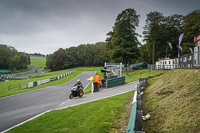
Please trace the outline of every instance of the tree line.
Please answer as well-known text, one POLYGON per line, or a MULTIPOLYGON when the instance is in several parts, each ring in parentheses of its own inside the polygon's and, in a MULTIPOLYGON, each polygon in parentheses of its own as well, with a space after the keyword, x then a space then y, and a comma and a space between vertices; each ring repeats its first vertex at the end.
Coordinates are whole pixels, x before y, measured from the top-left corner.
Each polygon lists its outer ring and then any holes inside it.
POLYGON ((0 44, 0 69, 12 69, 10 70, 17 69, 25 69, 30 63, 30 59, 29 55, 23 52, 18 52, 14 47, 0 44))
POLYGON ((147 15, 146 24, 143 32, 145 44, 140 47, 140 55, 141 53, 140 59, 149 63, 153 63, 153 54, 154 54, 155 57, 154 62, 160 58, 165 58, 166 56, 172 58, 177 58, 178 50, 177 46, 179 42, 179 37, 183 32, 184 34, 184 38, 183 38, 181 46, 182 46, 182 50, 181 55, 189 54, 190 52, 189 48, 193 49, 195 45, 194 44, 193 40, 195 35, 200 34, 200 10, 196 10, 184 16, 182 15, 176 14, 169 16, 165 16, 161 13, 156 11, 155 12, 151 12, 147 15), (168 48, 167 41, 171 42, 172 46, 172 49, 168 48), (153 52, 153 48, 154 48, 154 52, 153 52))
POLYGON ((103 66, 105 61, 106 63, 108 60, 104 57, 106 44, 105 42, 98 42, 100 43, 92 44, 85 44, 80 45, 77 47, 72 47, 64 49, 62 48, 59 49, 52 54, 46 56, 46 65, 48 69, 54 70, 58 70, 62 69, 75 67, 82 66, 103 66))
POLYGON ((147 16, 145 27, 143 27, 144 44, 143 45, 138 41, 138 37, 142 37, 135 31, 139 24, 139 16, 133 8, 129 8, 124 10, 118 14, 112 31, 108 32, 105 42, 102 42, 94 44, 80 45, 77 47, 72 47, 65 49, 61 48, 53 53, 47 56, 47 60, 46 64, 48 69, 55 70, 80 66, 103 66, 103 62, 121 62, 127 65, 134 63, 142 62, 153 63, 160 58, 165 58, 166 56, 172 58, 177 58, 177 48, 179 37, 181 33, 185 33, 183 40, 182 46, 183 48, 182 55, 187 54, 191 51, 188 50, 189 47, 193 48, 194 46, 193 39, 196 34, 200 33, 200 10, 196 10, 190 13, 185 16, 176 14, 169 16, 165 16, 161 13, 156 11, 148 13, 147 16), (171 42, 173 48, 169 50, 168 46, 167 41, 171 42))
POLYGON ((32 53, 34 54, 29 54, 29 56, 41 57, 45 57, 45 55, 40 53, 32 53))

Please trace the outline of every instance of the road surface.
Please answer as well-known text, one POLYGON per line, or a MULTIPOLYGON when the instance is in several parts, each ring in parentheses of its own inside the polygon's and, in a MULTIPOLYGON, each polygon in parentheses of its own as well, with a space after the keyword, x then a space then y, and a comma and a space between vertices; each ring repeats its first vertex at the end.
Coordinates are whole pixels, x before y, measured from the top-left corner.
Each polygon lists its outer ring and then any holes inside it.
POLYGON ((106 98, 114 96, 125 93, 131 91, 133 91, 135 87, 135 86, 140 82, 137 81, 133 82, 119 86, 111 88, 101 90, 100 92, 96 92, 92 94, 87 94, 85 95, 81 98, 79 98, 69 99, 59 105, 54 108, 53 109, 53 110, 57 110, 66 108, 82 104, 90 102, 95 101, 106 98))
POLYGON ((78 79, 82 82, 85 87, 88 83, 90 82, 86 80, 91 76, 93 76, 95 72, 93 71, 86 71, 88 72, 84 72, 75 78, 64 84, 55 86, 50 86, 45 88, 27 92, 25 93, 15 95, 3 98, 0 98, 0 132, 1 132, 14 126, 31 118, 46 111, 50 110, 57 107, 59 105, 68 99, 69 99, 69 96, 71 89, 78 79))

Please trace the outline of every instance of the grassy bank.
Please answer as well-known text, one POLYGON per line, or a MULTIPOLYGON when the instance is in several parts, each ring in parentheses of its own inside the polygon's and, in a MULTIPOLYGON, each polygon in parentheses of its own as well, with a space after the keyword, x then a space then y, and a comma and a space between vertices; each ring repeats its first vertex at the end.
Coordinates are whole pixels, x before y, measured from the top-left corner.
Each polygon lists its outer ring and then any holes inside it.
POLYGON ((151 132, 158 133, 162 132, 177 133, 200 133, 200 116, 199 118, 200 110, 200 70, 189 70, 183 69, 185 70, 173 70, 169 72, 164 75, 148 80, 149 85, 146 89, 142 97, 143 107, 143 114, 150 113, 151 117, 148 121, 144 122, 144 127, 143 127, 146 132, 153 133, 151 132))
POLYGON ((31 65, 30 63, 31 66, 40 67, 46 67, 46 57, 38 57, 30 56, 31 65))
POLYGON ((165 73, 169 71, 164 70, 166 71, 162 70, 156 70, 150 71, 147 69, 143 69, 145 70, 137 70, 130 72, 123 72, 123 76, 124 74, 126 77, 126 83, 129 83, 130 82, 139 80, 139 78, 147 78, 149 76, 153 76, 157 75, 161 73, 165 73))
MULTIPOLYGON (((113 129, 114 126, 113 123, 122 117, 123 117, 123 111, 127 104, 131 102, 133 96, 133 92, 129 92, 124 94, 109 98, 93 102, 84 104, 78 106, 72 107, 66 109, 55 111, 50 112, 43 115, 20 126, 13 129, 14 130, 8 131, 11 133, 19 133, 24 132, 22 133, 31 132, 41 132, 45 133, 54 132, 77 133, 90 133, 88 132, 97 133, 103 133, 111 131, 115 131, 113 129)), ((118 131, 119 129, 121 127, 118 127, 118 131)))

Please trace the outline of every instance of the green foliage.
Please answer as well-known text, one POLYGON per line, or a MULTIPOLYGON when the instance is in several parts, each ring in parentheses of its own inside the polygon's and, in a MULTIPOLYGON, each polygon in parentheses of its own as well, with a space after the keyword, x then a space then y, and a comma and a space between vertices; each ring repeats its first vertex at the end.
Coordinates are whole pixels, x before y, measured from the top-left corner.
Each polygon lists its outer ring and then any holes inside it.
POLYGON ((110 127, 113 123, 114 121, 118 119, 121 112, 126 107, 127 103, 127 101, 130 101, 133 96, 133 92, 129 92, 124 94, 101 100, 84 104, 69 108, 61 110, 53 111, 45 114, 35 119, 28 122, 9 131, 11 133, 19 133, 24 132, 22 133, 31 132, 41 132, 45 133, 54 132, 78 133, 90 133, 88 132, 97 133, 103 133, 108 132, 110 131, 110 127))
POLYGON ((47 68, 51 69, 52 70, 58 70, 66 68, 71 68, 81 66, 103 66, 104 62, 107 61, 109 61, 105 58, 104 54, 106 49, 105 47, 105 43, 101 42, 94 44, 80 45, 77 47, 72 47, 64 49, 60 49, 55 52, 52 54, 47 56, 47 63, 46 61, 47 68))
POLYGON ((28 54, 21 52, 19 52, 13 47, 5 45, 1 45, 0 43, 0 69, 13 69, 11 70, 18 69, 23 69, 27 67, 30 63, 30 56, 29 58, 28 54))
POLYGON ((183 41, 183 54, 187 54, 191 52, 188 49, 188 47, 194 48, 194 45, 195 47, 193 40, 194 42, 194 36, 200 34, 200 10, 195 10, 184 17, 184 33, 185 33, 183 41))
POLYGON ((178 51, 177 46, 179 42, 179 37, 181 33, 185 33, 181 46, 183 47, 183 50, 181 54, 184 55, 190 53, 188 49, 188 47, 194 48, 193 38, 194 40, 194 35, 196 35, 200 33, 200 10, 196 10, 192 12, 185 16, 180 15, 176 14, 169 16, 163 16, 163 14, 156 11, 155 12, 151 12, 147 14, 146 25, 145 24, 143 35, 144 33, 144 41, 146 41, 145 46, 141 47, 140 51, 142 56, 141 58, 142 62, 145 58, 148 63, 152 63, 153 49, 153 44, 155 44, 155 61, 160 58, 162 58, 166 57, 166 49, 168 48, 168 52, 167 56, 171 58, 175 58, 177 57, 177 53, 178 51), (168 47, 167 43, 165 42, 170 41, 172 45, 173 49, 171 51, 168 47), (143 53, 146 52, 148 53, 143 53))
POLYGON ((177 14, 167 17, 163 16, 163 14, 155 11, 156 12, 149 12, 151 13, 147 14, 146 25, 145 24, 143 35, 144 33, 144 40, 146 41, 145 51, 149 54, 147 55, 143 55, 143 58, 147 58, 149 63, 152 63, 153 55, 153 47, 155 47, 154 58, 155 56, 154 62, 160 58, 162 58, 166 57, 166 50, 168 47, 167 41, 170 41, 172 45, 173 49, 173 51, 168 50, 170 54, 169 56, 173 58, 174 57, 177 55, 177 50, 176 46, 178 43, 178 39, 181 32, 180 30, 182 29, 183 17, 180 15, 175 15, 177 14))
POLYGON ((122 62, 126 64, 129 64, 133 62, 139 57, 139 53, 138 44, 140 44, 138 40, 137 39, 138 34, 135 31, 138 26, 139 22, 139 15, 137 15, 135 10, 131 8, 124 10, 117 16, 115 24, 112 31, 107 34, 109 37, 106 39, 107 43, 107 47, 108 51, 106 55, 111 58, 113 62, 122 62))
POLYGON ((123 75, 127 77, 125 77, 125 82, 127 83, 139 80, 139 78, 147 78, 149 76, 155 76, 162 73, 166 73, 169 71, 160 70, 156 70, 150 71, 146 69, 142 70, 138 70, 130 72, 123 72, 123 75))

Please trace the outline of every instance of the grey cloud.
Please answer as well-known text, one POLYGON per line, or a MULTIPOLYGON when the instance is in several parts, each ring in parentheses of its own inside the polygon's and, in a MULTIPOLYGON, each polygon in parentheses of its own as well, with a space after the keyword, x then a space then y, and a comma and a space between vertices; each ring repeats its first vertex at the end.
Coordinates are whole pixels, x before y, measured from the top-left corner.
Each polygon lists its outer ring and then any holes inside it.
POLYGON ((176 1, 168 0, 169 1, 159 0, 91 0, 0 0, 0 44, 2 43, 14 46, 20 51, 33 52, 40 52, 46 54, 52 53, 60 47, 65 48, 72 46, 76 46, 80 44, 90 43, 94 43, 99 41, 103 41, 106 39, 106 35, 112 28, 114 24, 117 14, 123 10, 127 8, 136 8, 137 14, 141 14, 140 21, 140 27, 136 30, 142 35, 142 27, 144 26, 147 13, 157 10, 161 12, 165 12, 167 16, 173 13, 187 13, 198 8, 198 0, 191 0, 194 4, 189 3, 185 0, 185 1, 180 0, 176 1))

